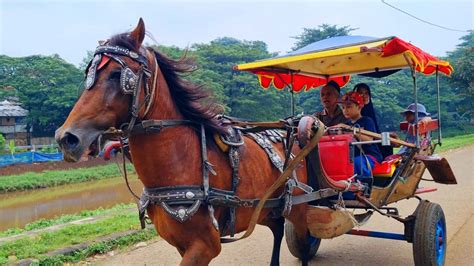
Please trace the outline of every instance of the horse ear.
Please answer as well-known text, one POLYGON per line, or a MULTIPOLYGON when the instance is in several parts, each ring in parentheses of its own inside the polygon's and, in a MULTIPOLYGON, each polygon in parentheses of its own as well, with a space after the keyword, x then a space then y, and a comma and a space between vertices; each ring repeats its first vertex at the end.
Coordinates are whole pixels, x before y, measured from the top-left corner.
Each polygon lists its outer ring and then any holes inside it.
POLYGON ((130 37, 134 39, 136 44, 136 49, 139 49, 144 39, 145 35, 145 25, 142 18, 140 18, 138 24, 134 30, 130 33, 130 37))

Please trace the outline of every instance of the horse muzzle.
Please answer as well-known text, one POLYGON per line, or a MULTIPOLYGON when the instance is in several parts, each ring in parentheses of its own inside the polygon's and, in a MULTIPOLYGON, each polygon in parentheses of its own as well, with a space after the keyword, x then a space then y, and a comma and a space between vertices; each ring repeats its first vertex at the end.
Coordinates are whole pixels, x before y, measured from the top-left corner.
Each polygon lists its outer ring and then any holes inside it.
POLYGON ((97 155, 99 151, 98 148, 97 141, 101 133, 102 132, 94 129, 75 129, 69 128, 65 129, 61 128, 57 129, 55 135, 55 139, 64 155, 64 160, 68 162, 78 162, 82 157, 91 155, 92 156, 97 155))

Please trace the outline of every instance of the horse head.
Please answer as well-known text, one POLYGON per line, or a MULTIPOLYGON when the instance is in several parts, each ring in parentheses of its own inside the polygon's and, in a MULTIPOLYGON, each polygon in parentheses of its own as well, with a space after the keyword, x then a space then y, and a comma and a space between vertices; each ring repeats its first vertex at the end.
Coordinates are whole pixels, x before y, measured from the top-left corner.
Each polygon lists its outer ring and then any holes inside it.
POLYGON ((91 61, 86 69, 85 89, 64 123, 56 132, 55 138, 64 154, 64 160, 71 162, 77 162, 82 156, 98 154, 99 139, 105 142, 105 138, 100 138, 104 132, 112 128, 120 129, 131 137, 131 131, 136 124, 145 119, 163 120, 184 120, 191 121, 196 124, 200 124, 213 131, 224 132, 224 128, 216 121, 212 105, 205 106, 201 105, 201 100, 209 95, 201 86, 193 84, 183 79, 181 74, 193 71, 195 67, 191 59, 186 57, 176 60, 171 59, 152 48, 142 46, 145 35, 145 25, 141 18, 135 29, 130 32, 115 35, 106 41, 100 42, 91 61))
POLYGON ((86 69, 85 89, 62 126, 56 130, 55 138, 64 154, 64 160, 71 162, 76 162, 84 155, 97 155, 99 138, 108 128, 118 128, 122 127, 142 110, 135 109, 143 106, 148 108, 151 102, 149 94, 150 78, 152 74, 150 67, 157 69, 157 65, 153 65, 149 59, 154 59, 153 54, 148 50, 141 47, 145 36, 145 28, 144 23, 141 18, 133 31, 115 36, 110 40, 100 43, 96 50, 93 58, 86 69))

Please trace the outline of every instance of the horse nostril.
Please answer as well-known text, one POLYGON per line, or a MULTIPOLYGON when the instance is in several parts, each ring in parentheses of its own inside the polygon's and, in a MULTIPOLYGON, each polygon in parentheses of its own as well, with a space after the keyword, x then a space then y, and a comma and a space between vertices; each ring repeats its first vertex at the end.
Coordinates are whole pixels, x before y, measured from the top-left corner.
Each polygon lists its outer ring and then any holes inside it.
POLYGON ((72 150, 76 148, 78 146, 79 142, 79 138, 73 134, 68 132, 66 132, 62 138, 61 141, 62 146, 66 149, 68 150, 72 150))

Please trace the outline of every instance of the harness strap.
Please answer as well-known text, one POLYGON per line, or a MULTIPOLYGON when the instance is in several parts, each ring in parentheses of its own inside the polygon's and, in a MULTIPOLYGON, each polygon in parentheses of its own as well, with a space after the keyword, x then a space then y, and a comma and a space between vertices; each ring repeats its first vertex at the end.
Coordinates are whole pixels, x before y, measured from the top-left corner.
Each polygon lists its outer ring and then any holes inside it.
POLYGON ((249 133, 250 136, 256 141, 259 146, 261 146, 267 154, 272 163, 280 172, 280 173, 283 172, 284 166, 284 164, 282 160, 278 154, 275 150, 272 144, 267 137, 261 134, 257 133, 249 133))
MULTIPOLYGON (((155 92, 157 89, 156 85, 158 77, 158 70, 159 66, 157 61, 156 56, 153 56, 154 61, 155 65, 154 77, 152 86, 151 93, 149 91, 150 98, 145 110, 143 117, 147 117, 146 116, 150 110, 153 105, 155 96, 155 92)), ((147 84, 148 86, 148 83, 147 84)))
POLYGON ((228 242, 232 242, 246 238, 251 235, 255 228, 258 222, 261 212, 265 206, 265 202, 269 199, 272 194, 285 183, 287 179, 300 164, 303 159, 309 154, 312 149, 316 147, 318 143, 324 132, 324 128, 320 124, 315 134, 309 142, 296 156, 288 165, 288 166, 284 171, 279 177, 265 193, 262 197, 253 213, 248 227, 246 231, 242 236, 238 238, 227 239, 223 240, 221 237, 221 242, 225 241, 228 242))
MULTIPOLYGON (((216 173, 212 167, 212 164, 208 161, 207 150, 206 137, 205 132, 205 128, 203 124, 201 124, 201 148, 202 168, 203 184, 204 196, 206 202, 207 202, 209 195, 209 172, 210 172, 214 175, 216 175, 216 173)), ((219 226, 214 214, 214 209, 212 205, 213 204, 208 204, 207 206, 212 223, 216 230, 219 230, 219 226)))
POLYGON ((161 130, 165 128, 183 125, 199 125, 199 123, 194 122, 190 120, 144 120, 142 121, 134 124, 131 130, 126 129, 122 131, 126 135, 146 133, 157 133, 161 132, 161 130))
POLYGON ((138 117, 139 107, 139 94, 140 94, 143 76, 143 68, 141 68, 138 74, 139 78, 137 89, 133 91, 133 97, 131 111, 131 115, 132 117, 128 125, 127 131, 131 131, 138 117))
MULTIPOLYGON (((229 153, 230 165, 231 163, 232 171, 232 179, 231 190, 235 196, 235 194, 240 180, 238 173, 240 161, 240 157, 239 148, 238 146, 231 146, 229 153)), ((229 233, 231 237, 234 237, 235 233, 235 232, 236 210, 234 206, 229 209, 229 218, 228 223, 229 233)), ((243 143, 243 137, 242 139, 242 145, 243 143)))
MULTIPOLYGON (((230 191, 213 188, 209 188, 209 194, 206 200, 202 186, 166 186, 168 187, 150 188, 145 187, 139 201, 139 217, 144 229, 145 221, 145 215, 146 209, 149 204, 161 205, 165 210, 169 214, 178 221, 183 222, 190 218, 197 210, 197 206, 204 203, 213 206, 237 208, 237 207, 254 208, 263 201, 259 199, 241 199, 230 191), (189 205, 189 207, 183 207, 183 205, 189 205), (176 209, 170 206, 178 206, 176 209)), ((296 205, 332 196, 337 195, 337 191, 333 189, 322 189, 311 193, 302 195, 294 196, 291 204, 296 205)), ((278 208, 284 205, 284 197, 267 199, 263 204, 263 208, 278 208)))
POLYGON ((126 56, 137 62, 142 64, 146 66, 148 65, 147 58, 142 55, 130 50, 129 49, 118 46, 105 45, 101 45, 96 48, 95 53, 96 54, 110 53, 115 54, 126 56))
POLYGON ((140 200, 140 197, 133 192, 133 190, 132 190, 128 180, 128 176, 126 168, 126 164, 125 157, 126 157, 124 149, 125 144, 124 143, 123 138, 120 138, 120 143, 122 155, 122 159, 123 175, 126 182, 127 187, 131 193, 136 199, 140 200))

